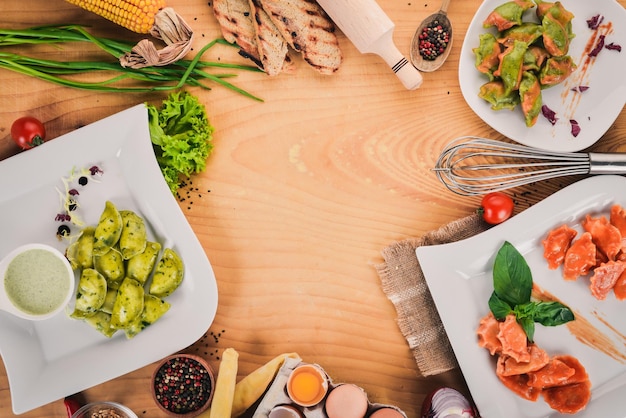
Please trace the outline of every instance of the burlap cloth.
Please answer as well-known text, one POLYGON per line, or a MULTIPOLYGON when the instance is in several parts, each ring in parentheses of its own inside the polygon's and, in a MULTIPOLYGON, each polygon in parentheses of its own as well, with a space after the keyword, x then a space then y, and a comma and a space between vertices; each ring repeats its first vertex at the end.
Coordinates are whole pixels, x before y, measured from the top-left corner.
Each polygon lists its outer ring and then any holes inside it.
POLYGON ((383 249, 382 254, 385 261, 375 266, 381 279, 383 291, 394 305, 397 312, 397 319, 400 329, 407 341, 422 375, 429 376, 445 372, 457 367, 457 362, 417 259, 415 249, 420 246, 441 244, 458 241, 472 236, 484 231, 489 227, 479 215, 475 214, 450 223, 419 238, 412 238, 394 243, 383 249))

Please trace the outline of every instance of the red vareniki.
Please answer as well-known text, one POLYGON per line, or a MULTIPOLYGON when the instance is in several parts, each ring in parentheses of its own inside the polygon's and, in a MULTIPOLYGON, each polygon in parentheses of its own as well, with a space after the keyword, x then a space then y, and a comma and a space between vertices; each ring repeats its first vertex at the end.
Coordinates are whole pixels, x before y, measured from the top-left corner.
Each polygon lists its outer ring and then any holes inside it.
POLYGON ((575 413, 585 408, 591 397, 591 386, 587 373, 581 363, 571 355, 559 355, 550 357, 547 352, 534 343, 529 343, 521 326, 517 322, 513 314, 507 316, 504 321, 498 321, 490 311, 486 316, 481 319, 477 332, 479 346, 488 349, 490 354, 498 356, 496 368, 496 374, 501 382, 509 389, 517 395, 529 401, 537 401, 541 395, 551 408, 561 413, 575 413))
POLYGON ((581 223, 583 231, 579 236, 577 231, 567 225, 560 225, 549 232, 543 241, 544 255, 550 269, 556 269, 562 266, 562 275, 565 280, 575 281, 580 277, 588 277, 591 294, 598 300, 605 300, 612 291, 618 301, 626 299, 626 211, 621 205, 615 204, 611 207, 609 216, 587 214, 581 223))

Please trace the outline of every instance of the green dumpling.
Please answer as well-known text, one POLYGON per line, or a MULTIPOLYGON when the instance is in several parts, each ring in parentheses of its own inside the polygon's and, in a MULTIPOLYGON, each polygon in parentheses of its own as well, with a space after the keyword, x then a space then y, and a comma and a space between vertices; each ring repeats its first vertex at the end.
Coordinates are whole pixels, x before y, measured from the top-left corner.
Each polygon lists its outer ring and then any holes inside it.
POLYGON ((149 293, 158 297, 163 298, 172 294, 179 286, 183 280, 184 272, 184 265, 179 255, 172 248, 166 248, 156 267, 149 289, 149 293))
POLYGON ((480 87, 479 97, 490 103, 492 110, 513 109, 520 103, 519 95, 516 91, 507 93, 505 93, 505 89, 503 83, 497 80, 486 83, 480 87))
POLYGON ((142 313, 144 306, 144 288, 140 283, 133 279, 125 278, 118 289, 117 293, 111 314, 111 326, 116 329, 124 329, 130 326, 142 313))
POLYGON ((148 326, 153 324, 169 310, 171 305, 167 302, 155 296, 148 294, 144 295, 144 308, 141 314, 125 331, 127 338, 132 338, 148 326))
POLYGON ((542 18, 543 36, 543 44, 545 48, 552 56, 557 57, 566 56, 569 50, 570 38, 565 26, 554 17, 552 13, 548 13, 542 18))
POLYGON ((111 202, 107 201, 94 233, 93 253, 96 257, 102 255, 108 252, 119 240, 122 230, 123 225, 121 216, 115 205, 111 202))
POLYGON ((499 57, 502 51, 500 44, 492 33, 485 33, 480 35, 479 39, 480 41, 479 46, 472 50, 475 55, 475 66, 478 70, 480 72, 488 76, 490 81, 494 79, 493 73, 498 69, 499 63, 499 57))
POLYGON ((149 242, 145 245, 144 251, 134 256, 127 261, 126 276, 138 281, 142 284, 145 284, 153 269, 157 261, 161 248, 161 244, 157 242, 149 242))
POLYGON ((536 76, 531 72, 526 71, 523 75, 519 90, 522 111, 524 115, 526 126, 529 127, 534 126, 541 111, 542 103, 541 86, 536 76))
POLYGON ((483 22, 483 28, 489 28, 495 26, 499 32, 503 31, 517 25, 521 25, 524 12, 534 6, 533 2, 529 0, 512 0, 504 3, 496 7, 483 22))
POLYGON ((111 338, 117 330, 111 326, 111 315, 107 313, 102 311, 98 311, 93 315, 89 317, 84 319, 85 322, 104 335, 108 338, 111 338))
POLYGON ((84 269, 81 273, 80 279, 79 279, 75 305, 76 315, 78 317, 84 317, 92 315, 101 308, 105 300, 107 291, 107 285, 106 280, 103 275, 94 269, 84 269))
POLYGON ((523 69, 524 57, 529 45, 521 41, 514 41, 513 45, 509 46, 500 56, 500 65, 498 69, 494 74, 502 80, 505 90, 506 95, 519 88, 519 84, 521 80, 523 69))
POLYGON ((119 240, 119 248, 124 259, 127 260, 144 251, 147 243, 147 230, 143 219, 133 211, 127 210, 123 210, 119 212, 122 219, 123 228, 119 240))

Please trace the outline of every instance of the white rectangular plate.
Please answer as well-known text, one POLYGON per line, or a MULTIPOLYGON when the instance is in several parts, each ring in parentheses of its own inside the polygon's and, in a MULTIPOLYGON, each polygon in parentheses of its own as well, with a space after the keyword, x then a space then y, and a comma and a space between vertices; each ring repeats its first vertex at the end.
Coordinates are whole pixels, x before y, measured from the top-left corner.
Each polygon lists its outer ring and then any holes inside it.
MULTIPOLYGON (((0 311, 0 350, 8 375, 13 411, 20 414, 140 368, 190 345, 203 335, 213 322, 217 306, 217 287, 214 274, 206 254, 165 182, 156 161, 149 135, 147 110, 143 104, 131 108, 52 140, 0 162, 0 230, 4 234, 0 244, 0 258, 22 243, 43 242, 64 251, 69 241, 56 239, 56 231, 60 223, 54 219, 61 208, 61 197, 65 192, 63 181, 73 170, 78 171, 97 165, 104 173, 83 187, 78 186, 80 207, 74 214, 81 217, 87 225, 96 225, 108 199, 120 209, 133 210, 143 217, 149 229, 149 238, 158 240, 164 247, 171 247, 180 254, 185 265, 185 276, 180 288, 168 298, 171 308, 159 321, 128 341, 122 331, 108 339, 85 323, 70 318, 64 313, 42 322, 29 322, 0 311)), ((75 226, 72 233, 76 233, 81 229, 75 226)))
POLYGON ((618 176, 598 176, 583 180, 563 189, 505 222, 469 239, 449 244, 419 247, 416 252, 428 285, 469 388, 483 418, 551 418, 561 416, 550 408, 541 397, 537 402, 526 401, 513 393, 500 382, 495 373, 495 360, 487 350, 478 346, 476 332, 480 319, 489 312, 488 300, 493 290, 492 268, 496 253, 505 241, 512 243, 522 254, 530 267, 535 283, 567 305, 580 317, 588 320, 597 331, 607 338, 605 346, 614 350, 610 355, 582 343, 569 330, 567 326, 550 327, 536 326, 535 342, 551 355, 569 354, 578 358, 586 368, 592 384, 592 398, 586 409, 572 416, 579 418, 624 418, 626 414, 626 301, 618 301, 611 292, 605 301, 596 300, 590 293, 587 278, 580 278, 575 282, 566 282, 562 277, 562 269, 549 270, 543 256, 542 241, 550 230, 564 223, 581 231, 580 222, 587 213, 608 215, 611 204, 617 203, 626 206, 626 178, 618 176))

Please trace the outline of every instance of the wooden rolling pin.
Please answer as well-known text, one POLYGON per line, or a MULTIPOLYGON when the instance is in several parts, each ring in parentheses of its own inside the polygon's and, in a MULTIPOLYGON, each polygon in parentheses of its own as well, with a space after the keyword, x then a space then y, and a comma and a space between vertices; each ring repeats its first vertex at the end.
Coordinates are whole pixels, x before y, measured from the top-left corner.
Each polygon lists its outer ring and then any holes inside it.
POLYGON ((406 88, 410 90, 417 89, 422 83, 421 73, 413 67, 395 45, 393 39, 393 33, 395 25, 381 8, 375 0, 317 0, 320 5, 340 29, 345 34, 361 53, 373 53, 382 57, 395 73, 406 88))

